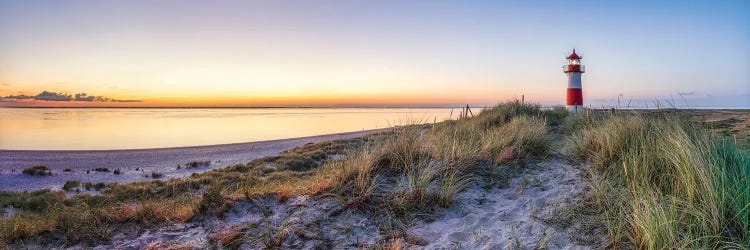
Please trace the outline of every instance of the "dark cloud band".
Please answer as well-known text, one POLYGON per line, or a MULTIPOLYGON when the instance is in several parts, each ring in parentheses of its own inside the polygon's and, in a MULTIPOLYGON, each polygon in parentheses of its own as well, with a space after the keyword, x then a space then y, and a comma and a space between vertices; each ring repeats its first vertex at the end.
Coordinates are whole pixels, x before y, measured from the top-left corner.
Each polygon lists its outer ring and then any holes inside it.
POLYGON ((9 100, 23 100, 30 99, 44 101, 71 102, 69 101, 95 102, 139 102, 142 100, 126 100, 114 99, 102 96, 90 96, 85 93, 74 94, 75 96, 69 94, 46 91, 44 91, 34 96, 24 95, 11 95, 0 98, 0 100, 8 101, 9 100))

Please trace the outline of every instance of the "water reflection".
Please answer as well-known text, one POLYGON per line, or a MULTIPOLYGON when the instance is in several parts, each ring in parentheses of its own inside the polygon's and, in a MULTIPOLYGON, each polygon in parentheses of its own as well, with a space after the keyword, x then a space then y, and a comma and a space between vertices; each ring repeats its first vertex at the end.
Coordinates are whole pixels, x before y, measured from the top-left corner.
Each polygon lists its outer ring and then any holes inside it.
POLYGON ((182 109, 85 109, 78 108, 44 109, 26 108, 22 109, 0 108, 0 149, 50 149, 63 150, 86 149, 114 149, 147 148, 204 145, 255 141, 364 130, 407 124, 417 121, 441 121, 449 118, 451 110, 444 108, 407 109, 403 108, 257 108, 242 109, 240 108, 182 109))

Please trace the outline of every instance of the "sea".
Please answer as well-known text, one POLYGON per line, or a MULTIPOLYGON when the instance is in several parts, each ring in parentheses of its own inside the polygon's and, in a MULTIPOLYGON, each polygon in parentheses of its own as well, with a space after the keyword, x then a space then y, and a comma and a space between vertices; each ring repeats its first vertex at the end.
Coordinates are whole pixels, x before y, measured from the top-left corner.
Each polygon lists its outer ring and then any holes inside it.
POLYGON ((157 148, 225 144, 279 139, 368 130, 420 123, 430 123, 456 118, 461 109, 443 108, 0 108, 0 149, 11 150, 100 150, 157 148))

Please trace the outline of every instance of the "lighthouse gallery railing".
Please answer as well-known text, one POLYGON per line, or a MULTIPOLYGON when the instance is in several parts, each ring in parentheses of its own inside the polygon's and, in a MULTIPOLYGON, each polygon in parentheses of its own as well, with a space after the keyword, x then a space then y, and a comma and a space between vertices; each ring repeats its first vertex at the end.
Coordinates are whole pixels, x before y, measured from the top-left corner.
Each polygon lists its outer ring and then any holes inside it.
POLYGON ((562 68, 563 68, 563 72, 567 73, 568 72, 581 72, 581 73, 585 72, 585 66, 583 65, 563 65, 562 68))

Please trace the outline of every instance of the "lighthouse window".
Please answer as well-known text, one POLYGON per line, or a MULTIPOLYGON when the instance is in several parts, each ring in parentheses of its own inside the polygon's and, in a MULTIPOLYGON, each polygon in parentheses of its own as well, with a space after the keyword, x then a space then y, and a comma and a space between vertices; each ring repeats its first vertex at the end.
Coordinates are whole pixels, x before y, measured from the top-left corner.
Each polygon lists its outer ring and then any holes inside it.
POLYGON ((579 60, 577 59, 572 59, 569 64, 572 65, 577 65, 579 64, 579 60))

